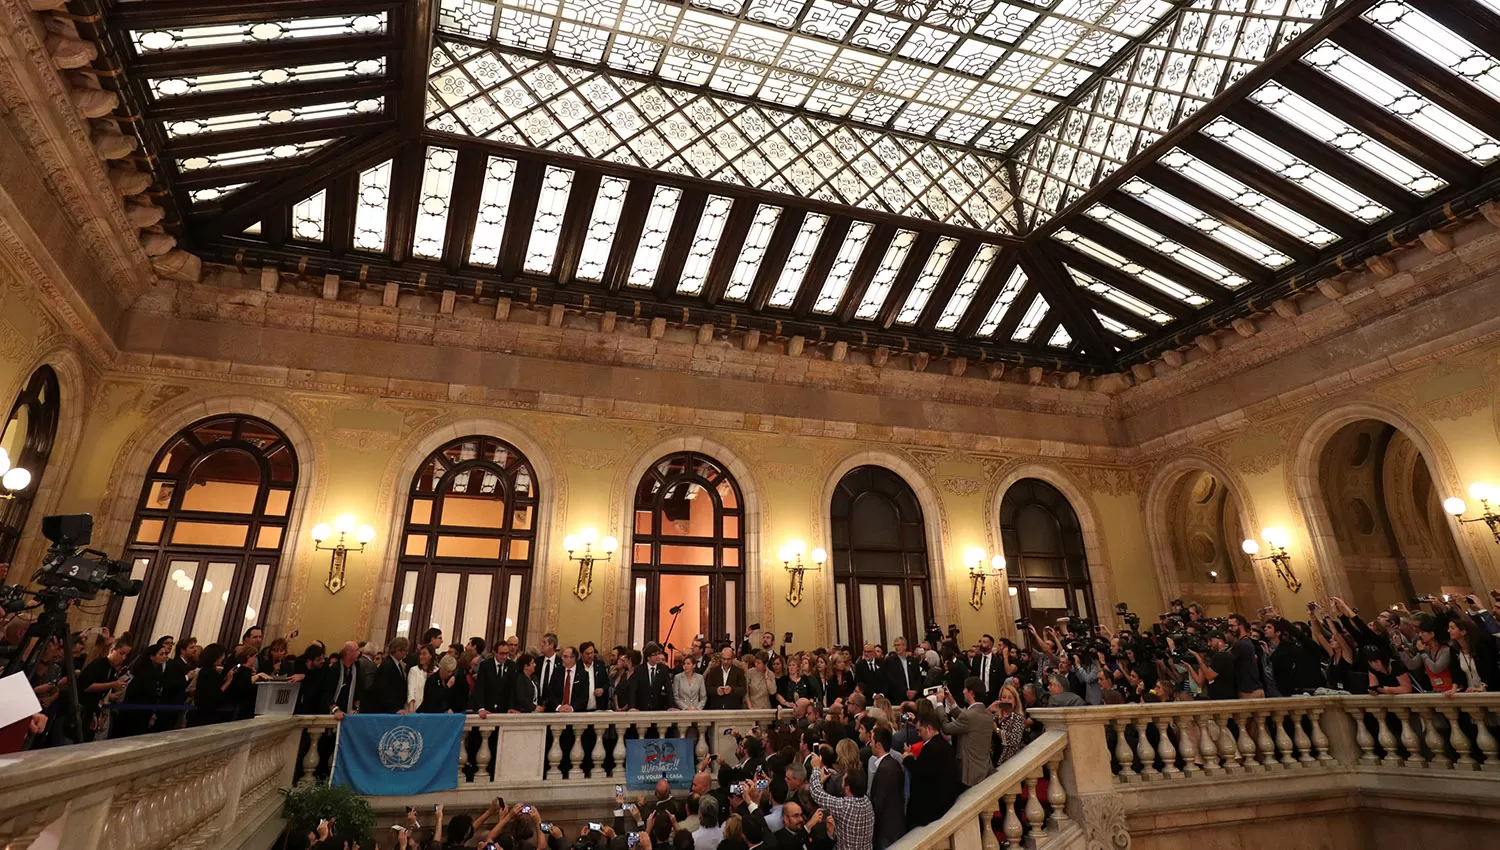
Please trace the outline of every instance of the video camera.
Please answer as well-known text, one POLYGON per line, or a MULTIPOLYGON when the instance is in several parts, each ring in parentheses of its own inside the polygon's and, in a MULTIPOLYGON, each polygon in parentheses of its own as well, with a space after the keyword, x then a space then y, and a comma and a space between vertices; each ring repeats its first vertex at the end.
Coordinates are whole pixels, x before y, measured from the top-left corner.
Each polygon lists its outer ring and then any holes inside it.
POLYGON ((123 596, 134 596, 140 593, 142 581, 129 578, 130 565, 127 561, 111 559, 101 551, 83 548, 92 540, 93 518, 88 514, 46 516, 42 521, 42 533, 52 544, 33 580, 43 588, 57 588, 57 595, 70 599, 92 600, 102 591, 123 596))

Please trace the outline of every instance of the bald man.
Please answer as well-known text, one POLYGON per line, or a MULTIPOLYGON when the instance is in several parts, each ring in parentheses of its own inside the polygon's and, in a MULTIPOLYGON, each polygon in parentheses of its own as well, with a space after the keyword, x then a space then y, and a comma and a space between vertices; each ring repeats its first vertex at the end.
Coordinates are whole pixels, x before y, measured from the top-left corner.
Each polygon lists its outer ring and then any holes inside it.
POLYGON ((326 701, 329 707, 329 712, 340 718, 347 713, 353 713, 358 711, 360 701, 366 693, 371 683, 361 669, 360 660, 360 648, 357 642, 349 641, 342 646, 337 662, 333 664, 333 670, 327 677, 329 689, 326 701))

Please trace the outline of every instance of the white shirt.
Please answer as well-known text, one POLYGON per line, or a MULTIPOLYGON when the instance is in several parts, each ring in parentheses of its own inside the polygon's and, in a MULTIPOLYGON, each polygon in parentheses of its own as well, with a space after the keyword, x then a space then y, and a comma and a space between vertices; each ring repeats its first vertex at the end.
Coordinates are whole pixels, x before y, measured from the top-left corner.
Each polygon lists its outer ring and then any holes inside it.
POLYGON ((553 671, 556 655, 549 658, 544 658, 542 663, 541 678, 539 692, 545 692, 547 687, 550 683, 551 677, 553 671))
POLYGON ((989 679, 989 672, 992 654, 983 654, 981 657, 979 677, 985 684, 986 689, 988 687, 989 679))
POLYGON ((407 703, 414 709, 420 707, 425 693, 425 686, 428 676, 427 672, 418 666, 412 665, 407 673, 407 703))
POLYGON ((595 694, 594 673, 594 667, 591 663, 583 666, 588 686, 588 690, 586 706, 587 710, 592 711, 597 709, 595 694))

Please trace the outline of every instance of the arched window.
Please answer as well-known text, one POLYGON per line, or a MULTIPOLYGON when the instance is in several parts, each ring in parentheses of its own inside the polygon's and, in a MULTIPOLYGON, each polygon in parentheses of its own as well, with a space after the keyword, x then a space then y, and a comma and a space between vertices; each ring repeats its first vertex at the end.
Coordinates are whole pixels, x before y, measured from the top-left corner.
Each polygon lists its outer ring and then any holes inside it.
POLYGON ((12 467, 26 469, 31 475, 30 485, 13 493, 11 499, 0 502, 0 563, 10 562, 14 556, 54 443, 59 416, 59 392, 57 378, 52 368, 44 365, 36 370, 12 406, 3 431, 0 435, 0 449, 4 450, 12 467))
POLYGON ((654 464, 641 479, 636 492, 632 548, 631 647, 640 648, 653 639, 686 646, 697 633, 715 641, 735 634, 743 619, 744 597, 743 566, 743 502, 737 482, 717 461, 700 454, 688 452, 667 456, 654 464), (674 620, 672 608, 682 606, 674 620))
POLYGON ((230 415, 202 420, 185 428, 167 442, 152 461, 137 508, 125 556, 133 561, 132 576, 145 582, 140 597, 122 599, 114 620, 117 632, 128 628, 142 641, 165 635, 194 636, 202 643, 236 644, 247 627, 262 623, 271 600, 298 472, 297 454, 283 433, 268 423, 248 416, 230 415))
POLYGON ((888 647, 896 636, 904 636, 912 644, 925 632, 930 594, 924 523, 921 509, 913 491, 899 475, 880 466, 862 466, 849 471, 838 483, 831 504, 832 557, 835 586, 836 630, 839 644, 870 643, 888 647))
POLYGON ((1000 514, 1003 546, 1006 558, 1013 617, 1029 619, 1039 630, 1046 625, 1053 625, 1058 618, 1071 615, 1096 618, 1083 538, 1078 517, 1067 499, 1053 486, 1038 479, 1022 479, 1014 484, 1003 497, 1000 514))
POLYGON ((491 642, 526 634, 526 611, 532 577, 539 491, 532 465, 515 447, 494 437, 477 435, 461 438, 438 449, 425 460, 411 482, 397 575, 398 592, 391 614, 390 635, 417 638, 429 627, 439 628, 452 643, 479 636, 491 642))

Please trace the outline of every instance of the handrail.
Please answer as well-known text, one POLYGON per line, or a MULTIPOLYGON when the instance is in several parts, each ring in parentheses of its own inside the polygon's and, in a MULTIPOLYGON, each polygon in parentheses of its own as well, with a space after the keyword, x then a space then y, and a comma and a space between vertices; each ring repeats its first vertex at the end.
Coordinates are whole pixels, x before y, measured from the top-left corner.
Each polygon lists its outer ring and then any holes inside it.
POLYGON ((941 819, 911 831, 891 846, 890 850, 931 850, 938 847, 946 847, 953 836, 961 830, 971 828, 978 818, 994 813, 1001 806, 996 802, 1013 789, 1040 775, 1044 766, 1058 762, 1067 746, 1067 734, 1060 732, 1045 732, 1015 755, 1001 764, 995 772, 960 796, 941 819))

